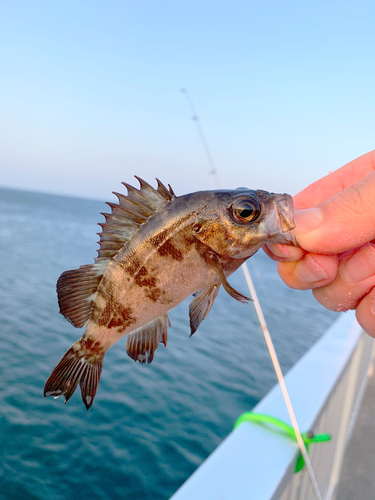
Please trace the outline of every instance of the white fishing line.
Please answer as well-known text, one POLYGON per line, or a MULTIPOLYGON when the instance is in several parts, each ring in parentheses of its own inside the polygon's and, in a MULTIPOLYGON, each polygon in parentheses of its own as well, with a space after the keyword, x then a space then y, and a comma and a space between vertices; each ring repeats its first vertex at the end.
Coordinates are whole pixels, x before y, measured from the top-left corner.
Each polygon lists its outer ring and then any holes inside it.
MULTIPOLYGON (((313 490, 317 500, 322 500, 322 499, 310 459, 304 442, 301 433, 285 382, 278 358, 274 346, 273 342, 264 317, 262 310, 252 279, 246 262, 241 266, 258 318, 272 362, 282 393, 296 437, 300 451, 304 459, 313 490)), ((195 122, 210 166, 210 174, 214 175, 217 188, 220 189, 220 183, 218 175, 208 144, 191 96, 185 88, 181 88, 181 92, 185 94, 190 107, 193 114, 192 118, 195 122)))

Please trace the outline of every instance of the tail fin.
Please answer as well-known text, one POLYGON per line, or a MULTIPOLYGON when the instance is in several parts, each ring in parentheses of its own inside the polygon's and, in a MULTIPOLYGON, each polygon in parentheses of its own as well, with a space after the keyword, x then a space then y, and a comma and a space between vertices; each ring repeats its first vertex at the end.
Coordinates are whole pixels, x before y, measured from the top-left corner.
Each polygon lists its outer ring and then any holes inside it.
POLYGON ((70 399, 79 383, 81 388, 82 399, 88 411, 93 402, 97 389, 101 374, 105 350, 101 349, 97 349, 93 342, 88 339, 83 341, 79 340, 69 349, 52 372, 45 385, 44 392, 45 397, 53 396, 56 398, 63 395, 65 396, 65 403, 70 399))

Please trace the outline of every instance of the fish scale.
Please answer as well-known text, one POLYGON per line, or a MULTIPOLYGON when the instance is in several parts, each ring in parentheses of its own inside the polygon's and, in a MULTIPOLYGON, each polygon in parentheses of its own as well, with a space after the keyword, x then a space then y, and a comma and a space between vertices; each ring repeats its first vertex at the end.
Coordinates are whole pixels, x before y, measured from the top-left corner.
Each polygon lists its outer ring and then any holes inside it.
POLYGON ((292 198, 286 194, 276 194, 244 188, 233 190, 202 191, 177 197, 171 187, 167 188, 158 180, 157 190, 138 177, 140 190, 124 183, 128 191, 127 195, 115 193, 120 203, 109 203, 111 214, 104 214, 106 222, 101 224, 100 245, 94 264, 63 273, 58 280, 57 289, 60 312, 76 327, 86 326, 85 333, 66 353, 51 374, 45 385, 44 396, 65 396, 65 403, 80 384, 83 403, 89 409, 93 403, 100 378, 105 352, 123 337, 127 336, 127 354, 140 363, 151 363, 160 343, 167 345, 168 312, 190 295, 195 294, 189 308, 191 335, 194 334, 211 309, 221 285, 234 299, 244 302, 249 299, 231 287, 227 279, 244 261, 250 257, 266 242, 292 243, 294 239, 289 231, 294 228, 292 198))

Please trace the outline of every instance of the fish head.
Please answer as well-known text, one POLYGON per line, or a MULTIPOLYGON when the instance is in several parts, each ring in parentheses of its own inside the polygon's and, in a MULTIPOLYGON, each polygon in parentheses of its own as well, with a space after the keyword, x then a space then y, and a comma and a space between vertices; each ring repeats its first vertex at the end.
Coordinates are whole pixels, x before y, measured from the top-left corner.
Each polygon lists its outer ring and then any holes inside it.
POLYGON ((235 190, 222 190, 212 191, 211 203, 207 203, 206 208, 195 228, 195 237, 224 258, 246 259, 252 255, 265 243, 273 243, 296 244, 294 236, 290 231, 295 227, 293 216, 293 201, 291 196, 287 194, 277 194, 259 190, 253 190, 245 188, 239 188, 235 190))

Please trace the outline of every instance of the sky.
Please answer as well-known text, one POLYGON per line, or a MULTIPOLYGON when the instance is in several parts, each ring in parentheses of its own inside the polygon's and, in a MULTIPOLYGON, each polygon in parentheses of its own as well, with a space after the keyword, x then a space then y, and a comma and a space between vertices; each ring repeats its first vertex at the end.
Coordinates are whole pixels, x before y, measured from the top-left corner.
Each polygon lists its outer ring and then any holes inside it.
POLYGON ((127 192, 120 182, 137 183, 132 175, 138 175, 153 185, 155 177, 172 185, 177 195, 198 190, 215 188, 205 152, 182 87, 187 88, 194 102, 223 188, 245 187, 294 194, 316 180, 375 147, 375 1, 323 1, 179 0, 95 1, 24 1, 0 2, 0 185, 10 187, 106 200, 112 199, 111 191, 127 192))

